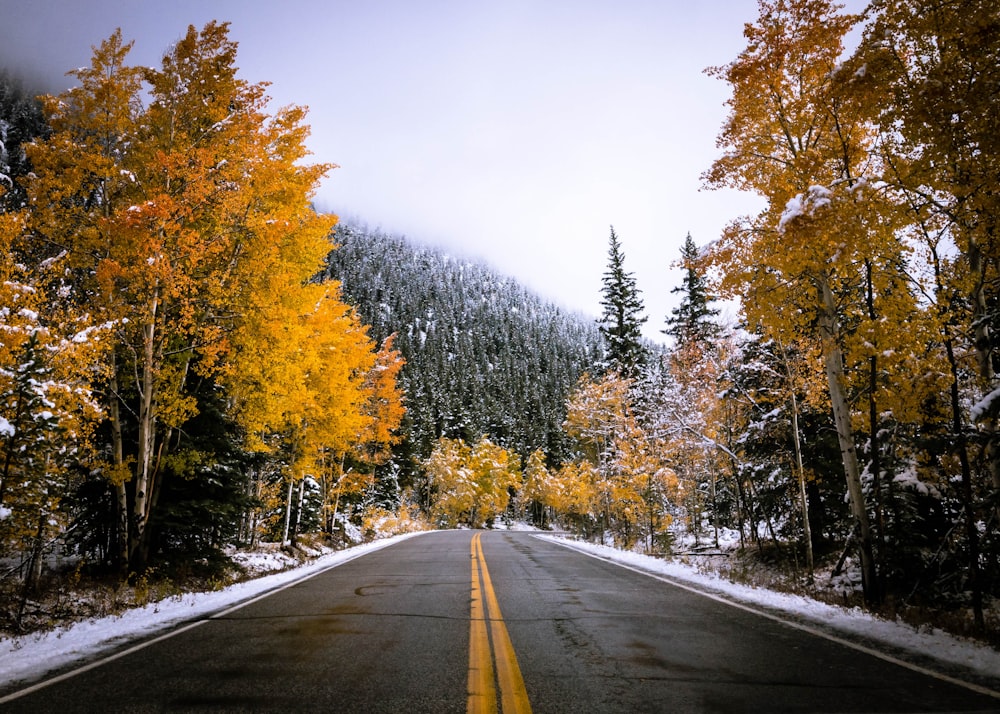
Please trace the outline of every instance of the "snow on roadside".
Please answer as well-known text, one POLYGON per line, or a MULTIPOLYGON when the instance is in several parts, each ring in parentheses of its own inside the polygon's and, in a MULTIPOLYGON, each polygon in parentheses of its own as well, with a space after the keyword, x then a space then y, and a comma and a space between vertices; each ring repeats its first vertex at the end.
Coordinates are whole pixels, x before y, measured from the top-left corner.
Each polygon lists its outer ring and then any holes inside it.
POLYGON ((690 566, 654 557, 552 535, 540 534, 537 537, 589 553, 601 558, 673 579, 682 583, 721 594, 728 599, 786 613, 849 634, 872 639, 893 647, 938 660, 944 663, 964 667, 984 676, 995 678, 1000 674, 1000 651, 974 641, 954 636, 937 629, 917 629, 907 624, 880 619, 857 608, 846 608, 824 603, 802 596, 755 588, 731 582, 716 576, 699 572, 690 566))
POLYGON ((159 632, 179 623, 208 615, 271 590, 411 537, 417 533, 407 533, 353 547, 322 556, 304 566, 236 584, 215 592, 193 593, 171 598, 117 615, 84 621, 48 632, 10 638, 0 638, 0 688, 6 688, 17 682, 37 679, 48 672, 91 657, 125 642, 159 632))

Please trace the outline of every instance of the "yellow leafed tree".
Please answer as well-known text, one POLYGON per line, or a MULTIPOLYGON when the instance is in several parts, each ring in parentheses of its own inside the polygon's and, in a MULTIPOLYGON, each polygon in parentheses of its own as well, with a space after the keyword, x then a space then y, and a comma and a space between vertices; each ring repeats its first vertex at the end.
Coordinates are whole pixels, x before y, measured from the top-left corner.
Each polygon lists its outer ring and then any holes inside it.
POLYGON ((46 291, 61 272, 61 261, 54 260, 31 269, 18 247, 24 226, 18 215, 0 213, 0 427, 0 553, 20 556, 25 566, 25 593, 36 585, 42 569, 43 549, 49 538, 69 525, 61 501, 71 493, 85 467, 94 463, 90 437, 101 411, 90 388, 106 345, 108 326, 94 324, 88 314, 74 314, 46 291))
POLYGON ((668 452, 662 437, 644 429, 636 415, 630 392, 632 382, 612 374, 596 382, 584 375, 569 400, 564 430, 578 442, 583 458, 565 465, 558 473, 558 488, 550 489, 551 505, 564 513, 591 516, 600 526, 602 541, 605 530, 610 530, 615 540, 628 548, 645 533, 648 547, 652 549, 653 539, 669 525, 669 510, 677 495, 677 477, 665 460, 668 452))
POLYGON ((484 437, 471 447, 460 440, 440 439, 424 465, 434 491, 432 513, 437 522, 452 527, 462 522, 478 528, 506 511, 512 494, 521 484, 520 458, 484 437))
POLYGON ((857 527, 865 596, 873 602, 879 597, 870 521, 862 487, 853 420, 847 393, 844 320, 878 319, 890 310, 879 305, 866 313, 862 299, 867 281, 876 300, 909 299, 906 290, 893 289, 901 283, 899 267, 906 253, 895 231, 891 212, 873 177, 871 146, 875 136, 861 96, 851 89, 856 74, 842 64, 843 39, 859 18, 838 12, 841 8, 828 0, 759 0, 759 21, 745 26, 747 48, 730 64, 709 70, 731 85, 730 113, 717 140, 724 153, 706 174, 707 185, 753 191, 768 199, 768 208, 755 219, 734 223, 712 250, 712 260, 722 275, 721 294, 740 298, 748 324, 759 325, 766 335, 791 343, 788 335, 808 335, 820 343, 828 394, 843 460, 849 503, 857 527))
MULTIPOLYGON (((122 518, 120 556, 136 571, 144 567, 149 553, 147 526, 159 484, 161 460, 173 434, 197 411, 190 385, 193 376, 218 380, 227 385, 251 434, 276 420, 299 427, 320 408, 348 409, 360 403, 350 399, 346 406, 305 398, 297 401, 308 414, 287 412, 309 386, 301 378, 306 367, 295 363, 300 348, 333 355, 335 342, 348 353, 346 337, 315 337, 329 330, 357 329, 329 288, 308 285, 332 245, 327 237, 336 218, 316 214, 309 205, 313 190, 331 166, 304 164, 307 128, 302 108, 292 107, 268 115, 264 84, 250 84, 236 75, 236 43, 228 38, 228 25, 211 22, 200 31, 192 27, 154 69, 126 65, 130 46, 118 31, 96 48, 90 65, 72 73, 80 85, 45 102, 53 134, 29 149, 35 175, 28 188, 31 209, 27 220, 36 251, 62 254, 73 276, 77 305, 86 302, 97 320, 116 325, 104 395, 111 428, 115 479, 122 518), (256 359, 275 363, 250 370, 256 359), (306 345, 313 338, 326 343, 321 348, 306 345)), ((334 439, 352 430, 329 419, 317 428, 334 439)), ((313 389, 323 379, 313 359, 313 389)))

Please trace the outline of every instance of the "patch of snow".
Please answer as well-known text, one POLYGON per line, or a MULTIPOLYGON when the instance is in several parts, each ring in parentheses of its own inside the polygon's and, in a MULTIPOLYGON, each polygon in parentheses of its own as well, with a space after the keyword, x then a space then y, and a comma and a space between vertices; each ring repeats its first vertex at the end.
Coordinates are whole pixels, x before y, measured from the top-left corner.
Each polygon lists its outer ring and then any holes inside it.
POLYGON ((830 205, 833 195, 832 191, 828 188, 820 185, 812 185, 808 190, 789 199, 779 220, 778 231, 782 233, 791 221, 803 215, 813 215, 817 209, 830 205))
POLYGON ((529 532, 536 532, 540 530, 538 528, 524 521, 506 521, 502 518, 498 518, 494 521, 493 530, 503 530, 529 532))
POLYGON ((778 228, 779 232, 783 232, 788 223, 804 214, 803 205, 802 194, 798 194, 789 200, 786 204, 779 221, 778 228))
POLYGON ((971 420, 975 423, 980 421, 986 416, 994 412, 996 407, 995 406, 1000 399, 1000 386, 985 396, 984 398, 973 406, 970 412, 971 420))
POLYGON ((909 468, 897 474, 893 478, 893 483, 914 491, 923 495, 929 495, 937 499, 941 499, 941 494, 939 490, 931 484, 921 481, 912 464, 909 468))
POLYGON ((42 261, 39 265, 40 269, 45 270, 49 269, 52 265, 58 262, 68 255, 68 251, 63 250, 58 254, 42 261))

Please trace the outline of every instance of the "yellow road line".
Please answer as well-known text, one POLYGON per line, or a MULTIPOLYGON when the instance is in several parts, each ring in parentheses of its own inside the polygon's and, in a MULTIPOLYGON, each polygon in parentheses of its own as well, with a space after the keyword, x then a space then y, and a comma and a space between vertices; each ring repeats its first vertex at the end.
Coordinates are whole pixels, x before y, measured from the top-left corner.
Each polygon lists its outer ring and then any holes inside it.
POLYGON ((500 692, 500 711, 504 714, 530 714, 531 709, 517 659, 495 595, 481 543, 481 533, 476 533, 472 539, 472 601, 470 627, 470 650, 468 712, 496 712, 496 696, 493 679, 493 659, 495 659, 500 692), (494 657, 490 658, 489 643, 486 634, 486 622, 488 618, 494 657), (485 617, 483 605, 484 598, 486 605, 485 617))
POLYGON ((467 713, 472 714, 495 714, 497 707, 493 666, 488 636, 480 581, 478 559, 476 548, 477 541, 474 536, 472 541, 470 639, 467 713))

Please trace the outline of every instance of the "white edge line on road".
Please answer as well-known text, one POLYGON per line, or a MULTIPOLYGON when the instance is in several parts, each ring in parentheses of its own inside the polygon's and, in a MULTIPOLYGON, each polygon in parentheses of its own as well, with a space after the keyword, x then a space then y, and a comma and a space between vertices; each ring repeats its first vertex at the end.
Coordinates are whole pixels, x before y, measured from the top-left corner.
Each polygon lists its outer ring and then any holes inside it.
POLYGON ((996 699, 1000 699, 1000 692, 983 686, 956 678, 895 657, 889 654, 820 630, 805 624, 782 618, 774 614, 688 585, 663 575, 608 558, 576 546, 571 542, 536 534, 534 537, 570 549, 587 556, 651 578, 690 592, 779 623, 906 668, 910 670, 996 699))
POLYGON ((215 614, 200 617, 196 620, 187 624, 108 656, 99 659, 30 686, 0 697, 0 704, 9 702, 94 669, 200 626, 211 620, 220 619, 249 605, 306 581, 323 573, 381 549, 396 544, 397 539, 350 556, 270 590, 264 592, 215 614))

